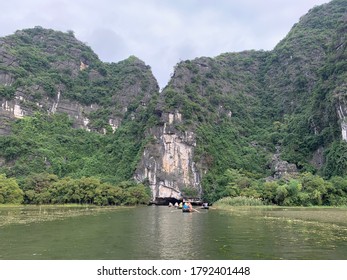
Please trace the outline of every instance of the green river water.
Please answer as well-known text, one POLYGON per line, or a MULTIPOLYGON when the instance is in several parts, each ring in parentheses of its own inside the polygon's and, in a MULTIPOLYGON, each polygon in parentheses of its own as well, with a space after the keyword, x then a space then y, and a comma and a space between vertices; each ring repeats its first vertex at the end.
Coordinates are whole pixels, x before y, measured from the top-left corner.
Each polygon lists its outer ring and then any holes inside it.
POLYGON ((32 259, 96 260, 101 259, 150 259, 157 260, 178 259, 256 259, 318 259, 347 260, 347 209, 295 208, 233 208, 232 210, 198 209, 199 213, 186 213, 164 206, 148 206, 146 207, 99 209, 88 208, 28 207, 0 208, 0 259, 7 260, 19 259, 23 260, 32 259))

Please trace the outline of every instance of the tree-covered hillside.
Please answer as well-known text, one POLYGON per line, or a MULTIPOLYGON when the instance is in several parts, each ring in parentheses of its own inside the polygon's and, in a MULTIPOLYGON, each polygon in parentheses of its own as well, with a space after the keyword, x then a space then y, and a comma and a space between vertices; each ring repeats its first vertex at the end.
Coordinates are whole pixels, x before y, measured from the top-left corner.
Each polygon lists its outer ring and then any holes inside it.
POLYGON ((30 115, 38 111, 45 113, 65 112, 76 117, 88 119, 88 129, 100 131, 104 129, 110 129, 110 125, 118 125, 129 111, 140 110, 158 91, 158 85, 149 67, 136 57, 132 56, 125 60, 118 63, 104 63, 100 61, 95 53, 86 45, 77 40, 72 32, 65 33, 39 27, 18 31, 14 34, 1 39, 0 58, 0 99, 3 103, 3 107, 6 111, 5 101, 17 100, 16 106, 21 108, 22 115, 30 115), (73 106, 69 103, 78 104, 78 106, 73 106))
MULTIPOLYGON (((27 203, 90 202, 91 193, 95 195, 103 191, 110 195, 109 200, 101 196, 92 203, 103 204, 130 204, 126 195, 135 194, 133 178, 151 187, 153 200, 161 193, 160 188, 192 195, 213 202, 224 196, 240 196, 261 198, 263 202, 285 205, 345 204, 347 191, 347 52, 347 0, 334 0, 329 3, 313 8, 296 23, 286 37, 271 51, 249 51, 222 54, 213 58, 202 57, 178 63, 168 84, 161 93, 148 65, 134 56, 117 63, 102 63, 89 47, 77 40, 72 32, 63 33, 38 27, 19 31, 0 40, 0 168, 1 180, 12 186, 15 202, 21 194, 27 203), (79 199, 69 199, 68 186, 86 191, 79 199), (42 187, 37 187, 45 176, 52 179, 42 187), (118 200, 119 188, 123 190, 124 197, 118 200), (86 181, 93 185, 89 190, 86 181), (19 189, 12 180, 17 180, 19 189), (187 182, 195 182, 191 187, 187 182)), ((135 203, 140 202, 145 195, 140 192, 135 203)))
POLYGON ((177 65, 172 79, 162 95, 168 110, 180 109, 186 118, 184 124, 180 124, 179 128, 191 129, 197 133, 197 145, 195 157, 206 173, 203 178, 203 186, 206 197, 214 200, 219 197, 227 195, 226 186, 228 182, 225 172, 231 169, 237 170, 249 178, 264 178, 270 175, 276 176, 277 160, 284 161, 281 165, 295 164, 299 172, 311 172, 327 178, 347 175, 347 138, 342 139, 343 127, 346 120, 338 111, 346 112, 346 42, 347 10, 346 1, 336 0, 327 4, 314 8, 297 23, 283 40, 271 52, 251 51, 236 53, 226 53, 214 58, 198 58, 194 60, 181 62, 177 65))
MULTIPOLYGON (((333 175, 345 175, 347 170, 343 167, 338 171, 334 168, 327 167, 328 150, 341 140, 341 124, 344 120, 339 116, 337 108, 344 103, 340 88, 345 86, 347 65, 346 58, 346 1, 336 1, 314 8, 295 25, 284 40, 280 42, 272 52, 266 63, 267 75, 265 75, 266 86, 271 106, 276 112, 274 113, 281 126, 281 142, 283 149, 283 158, 298 165, 298 167, 309 171, 316 172, 329 177, 333 175)), ((341 166, 345 166, 343 162, 341 166)))
MULTIPOLYGON (((154 110, 156 97, 158 93, 158 86, 148 66, 134 56, 118 63, 102 63, 90 48, 76 39, 72 32, 65 33, 36 27, 35 28, 18 31, 13 35, 1 39, 0 58, 0 100, 2 105, 0 111, 0 153, 0 172, 17 179, 21 187, 27 177, 42 174, 53 174, 59 178, 71 178, 75 179, 93 177, 105 183, 118 184, 125 186, 133 186, 136 182, 122 183, 131 180, 142 149, 148 139, 143 135, 147 126, 156 121, 156 115, 147 113, 154 110), (19 118, 15 113, 20 111, 19 118)), ((26 203, 33 201, 25 197, 26 203)))

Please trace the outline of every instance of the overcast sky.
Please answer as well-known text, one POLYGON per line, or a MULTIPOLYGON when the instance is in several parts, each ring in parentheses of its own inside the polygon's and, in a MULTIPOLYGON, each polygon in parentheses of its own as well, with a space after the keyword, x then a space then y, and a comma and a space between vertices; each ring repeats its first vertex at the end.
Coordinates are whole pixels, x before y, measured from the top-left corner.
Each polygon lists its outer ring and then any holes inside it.
POLYGON ((329 2, 328 0, 179 0, 50 0, 0 0, 1 8, 0 27, 0 36, 9 35, 20 29, 38 26, 64 31, 72 30, 77 38, 91 47, 102 61, 115 62, 125 59, 131 55, 137 56, 150 66, 161 87, 165 86, 169 79, 175 65, 181 60, 192 59, 202 56, 208 56, 213 57, 226 52, 235 52, 252 49, 259 50, 272 50, 280 40, 284 38, 294 24, 314 6, 329 2))

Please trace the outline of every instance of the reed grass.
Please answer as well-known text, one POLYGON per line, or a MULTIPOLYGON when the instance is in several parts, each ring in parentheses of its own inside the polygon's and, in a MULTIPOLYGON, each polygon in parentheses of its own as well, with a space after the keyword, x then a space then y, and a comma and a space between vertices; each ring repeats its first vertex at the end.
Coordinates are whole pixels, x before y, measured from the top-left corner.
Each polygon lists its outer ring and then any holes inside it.
POLYGON ((218 207, 229 206, 264 206, 264 204, 262 200, 258 198, 254 198, 239 196, 237 197, 225 197, 221 199, 214 203, 214 206, 218 207))
POLYGON ((92 205, 71 204, 57 205, 23 205, 7 204, 1 205, 0 203, 0 227, 13 224, 24 224, 57 220, 62 220, 68 218, 85 215, 94 215, 105 212, 111 211, 115 211, 120 210, 126 208, 131 208, 133 207, 117 206, 107 206, 103 207, 92 205))

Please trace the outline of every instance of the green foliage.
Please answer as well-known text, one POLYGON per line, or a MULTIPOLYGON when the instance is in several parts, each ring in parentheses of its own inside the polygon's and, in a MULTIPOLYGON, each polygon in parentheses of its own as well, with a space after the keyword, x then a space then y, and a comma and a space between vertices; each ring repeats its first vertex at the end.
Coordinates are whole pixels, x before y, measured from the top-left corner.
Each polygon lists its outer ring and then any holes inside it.
POLYGON ((149 190, 144 185, 140 184, 136 186, 132 186, 126 189, 125 190, 125 198, 123 203, 126 205, 130 205, 147 204, 150 200, 149 190))
POLYGON ((8 86, 0 85, 0 97, 8 99, 12 99, 14 96, 16 90, 15 87, 11 86, 8 86))
POLYGON ((261 199, 246 197, 239 196, 237 197, 226 197, 222 198, 215 203, 215 205, 219 207, 228 206, 260 206, 264 205, 261 199))
POLYGON ((121 205, 126 199, 126 195, 123 190, 123 189, 118 186, 114 186, 110 184, 104 183, 105 184, 100 184, 95 190, 94 204, 102 206, 109 205, 121 205))
POLYGON ((17 204, 22 202, 23 200, 23 192, 19 187, 15 179, 13 178, 7 178, 5 174, 0 174, 0 204, 17 204))
POLYGON ((83 130, 77 130, 72 127, 72 123, 68 116, 59 114, 51 115, 36 114, 34 117, 28 117, 18 120, 13 126, 11 135, 0 137, 0 155, 6 159, 6 165, 0 168, 1 172, 5 172, 9 176, 21 177, 30 175, 30 173, 42 173, 46 172, 54 174, 60 177, 70 176, 76 178, 96 176, 100 178, 104 178, 112 182, 120 182, 125 180, 129 180, 132 176, 146 141, 142 136, 145 128, 139 122, 133 121, 127 122, 113 134, 103 135, 83 130))
POLYGON ((125 205, 148 204, 150 197, 147 188, 140 184, 136 184, 133 182, 121 183, 118 185, 114 185, 109 183, 105 183, 94 177, 83 177, 78 179, 74 179, 70 177, 65 177, 61 179, 52 174, 44 173, 40 174, 33 174, 29 176, 21 183, 21 187, 24 191, 24 203, 29 204, 57 204, 71 203, 86 204, 93 204, 101 206, 112 205, 125 205))
POLYGON ((189 187, 185 187, 181 189, 182 196, 186 198, 191 198, 196 197, 198 196, 198 192, 196 188, 189 187))
POLYGON ((332 186, 329 190, 326 196, 327 204, 340 206, 341 205, 347 205, 347 181, 346 177, 342 178, 343 177, 333 176, 329 181, 332 185, 332 186))
MULTIPOLYGON (((146 204, 150 199, 148 189, 142 185, 138 185, 132 182, 124 183, 123 180, 129 180, 132 176, 146 140, 142 138, 144 130, 140 123, 133 121, 127 122, 114 133, 105 135, 74 129, 68 116, 59 114, 51 115, 36 114, 35 116, 21 119, 14 124, 11 135, 0 137, 0 155, 6 159, 6 166, 1 170, 18 178, 24 194, 24 203, 35 204, 62 203, 84 203, 100 205, 123 205, 146 204)), ((6 203, 20 201, 10 198, 5 198, 6 203)))
MULTIPOLYGON (((261 179, 250 179, 243 174, 236 170, 231 169, 226 171, 221 181, 218 181, 221 187, 218 193, 220 197, 218 201, 225 198, 225 201, 232 201, 228 205, 237 205, 233 198, 237 201, 241 200, 240 197, 248 199, 252 199, 261 200, 261 203, 267 205, 296 206, 321 206, 319 205, 334 206, 347 205, 347 178, 339 177, 335 176, 329 180, 325 180, 320 176, 309 173, 304 173, 295 178, 290 178, 286 180, 269 181, 265 182, 261 179)), ((215 197, 209 197, 210 199, 215 197)))
POLYGON ((335 141, 326 151, 326 162, 324 172, 327 176, 346 176, 347 174, 347 142, 343 141, 335 141))
POLYGON ((276 122, 281 124, 280 128, 271 133, 271 138, 274 143, 282 146, 282 158, 297 165, 301 171, 319 172, 327 177, 338 175, 343 175, 345 171, 337 171, 334 156, 327 160, 327 166, 321 170, 316 169, 321 167, 311 163, 312 155, 320 148, 329 148, 332 143, 340 140, 341 136, 338 117, 336 113, 336 109, 344 97, 337 93, 345 92, 342 85, 346 79, 346 43, 346 26, 343 18, 346 12, 345 2, 336 0, 328 4, 314 8, 297 23, 288 34, 265 59, 259 76, 266 91, 261 97, 261 101, 273 110, 269 111, 276 122))
POLYGON ((227 187, 225 179, 231 176, 226 169, 238 169, 244 174, 248 174, 235 180, 243 180, 246 185, 252 180, 248 177, 258 178, 266 175, 266 166, 268 153, 260 146, 252 145, 250 139, 246 137, 248 132, 246 127, 238 127, 231 122, 224 122, 216 126, 208 125, 200 126, 197 131, 198 135, 196 152, 195 156, 196 160, 204 162, 209 168, 209 174, 203 177, 204 195, 207 200, 215 201, 229 192, 234 192, 231 185, 227 187))

